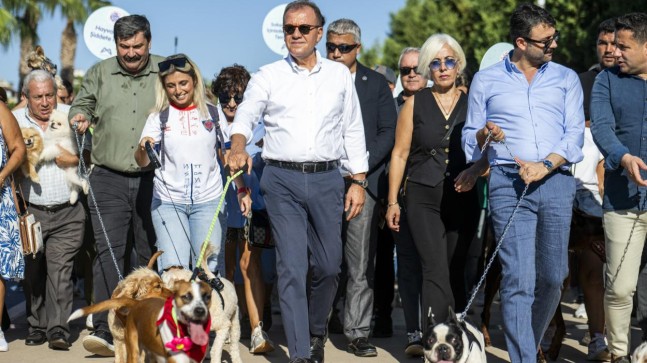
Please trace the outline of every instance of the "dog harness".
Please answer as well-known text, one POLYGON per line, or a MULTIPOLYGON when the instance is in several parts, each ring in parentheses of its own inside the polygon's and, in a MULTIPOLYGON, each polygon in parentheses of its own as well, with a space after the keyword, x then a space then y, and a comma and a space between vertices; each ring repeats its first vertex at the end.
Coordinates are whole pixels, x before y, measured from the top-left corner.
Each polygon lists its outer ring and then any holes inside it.
POLYGON ((171 330, 176 332, 176 336, 169 342, 165 342, 165 347, 172 352, 176 352, 183 351, 193 360, 200 362, 205 358, 207 348, 209 341, 208 336, 210 329, 211 321, 210 317, 200 328, 203 329, 207 338, 205 343, 201 341, 196 343, 189 333, 197 327, 189 327, 184 324, 180 323, 177 319, 176 309, 173 303, 174 297, 168 297, 165 303, 162 315, 156 324, 159 326, 165 322, 171 330))

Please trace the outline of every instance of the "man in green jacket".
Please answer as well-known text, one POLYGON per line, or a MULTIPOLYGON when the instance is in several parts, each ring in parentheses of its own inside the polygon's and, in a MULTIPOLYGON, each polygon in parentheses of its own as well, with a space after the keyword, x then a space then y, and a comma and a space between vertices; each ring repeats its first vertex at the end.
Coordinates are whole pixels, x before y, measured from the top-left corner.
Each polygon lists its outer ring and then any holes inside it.
MULTIPOLYGON (((96 201, 89 197, 90 213, 97 246, 97 255, 94 265, 94 300, 98 302, 109 299, 120 278, 131 268, 129 261, 130 252, 126 245, 128 240, 132 240, 138 256, 137 265, 146 265, 151 255, 155 240, 150 214, 153 180, 153 172, 139 169, 133 155, 148 115, 155 104, 155 85, 158 80, 158 63, 164 58, 149 54, 151 42, 150 24, 143 15, 130 15, 116 20, 114 28, 117 55, 97 63, 88 70, 80 90, 72 105, 69 115, 71 125, 76 124, 78 132, 83 133, 93 124, 92 162, 95 166, 90 176, 90 181, 96 201), (129 239, 129 229, 133 232, 129 239)), ((92 353, 103 356, 114 356, 113 341, 107 323, 107 313, 93 315, 94 332, 83 340, 84 348, 92 353)))

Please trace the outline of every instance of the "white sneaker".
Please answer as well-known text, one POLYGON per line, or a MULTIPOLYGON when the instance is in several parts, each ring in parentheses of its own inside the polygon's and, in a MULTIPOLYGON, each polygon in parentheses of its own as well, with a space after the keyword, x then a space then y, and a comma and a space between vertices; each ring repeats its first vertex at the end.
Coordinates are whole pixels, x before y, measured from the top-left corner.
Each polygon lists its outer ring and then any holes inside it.
POLYGON ((93 321, 93 314, 89 314, 86 319, 85 325, 87 329, 91 331, 94 330, 93 321))
POLYGON ((275 350, 274 344, 269 338, 266 332, 262 330, 262 322, 259 322, 252 332, 250 343, 250 354, 261 354, 271 352, 275 350))
POLYGON ((7 352, 8 350, 8 344, 4 336, 4 334, 2 330, 0 328, 0 352, 7 352))
POLYGON ((585 304, 581 303, 579 306, 573 314, 575 318, 586 319, 588 319, 588 316, 586 312, 585 304))

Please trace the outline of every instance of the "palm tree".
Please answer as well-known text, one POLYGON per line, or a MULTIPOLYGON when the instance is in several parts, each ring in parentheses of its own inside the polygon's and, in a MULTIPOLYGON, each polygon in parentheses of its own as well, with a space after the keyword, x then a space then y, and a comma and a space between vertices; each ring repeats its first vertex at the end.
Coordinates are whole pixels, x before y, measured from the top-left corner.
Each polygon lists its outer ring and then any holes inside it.
POLYGON ((1 0, 4 7, 3 17, 5 22, 0 24, 0 34, 10 33, 5 36, 0 36, 0 43, 6 48, 11 41, 11 32, 17 30, 20 38, 20 50, 19 79, 20 79, 19 90, 22 86, 22 80, 29 71, 26 61, 26 55, 34 49, 34 44, 38 41, 37 30, 37 26, 41 16, 41 2, 38 0, 1 0))

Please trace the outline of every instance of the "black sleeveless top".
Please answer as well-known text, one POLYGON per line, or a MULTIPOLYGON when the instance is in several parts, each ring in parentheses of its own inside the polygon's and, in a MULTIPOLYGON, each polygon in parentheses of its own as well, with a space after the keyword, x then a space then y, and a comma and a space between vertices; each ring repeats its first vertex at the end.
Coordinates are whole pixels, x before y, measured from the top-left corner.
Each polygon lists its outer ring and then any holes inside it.
POLYGON ((409 156, 407 161, 409 181, 432 187, 437 186, 447 179, 452 183, 454 178, 466 167, 466 159, 461 146, 462 129, 466 120, 467 106, 467 96, 461 91, 459 98, 447 121, 429 88, 425 88, 414 95, 415 99, 413 113, 413 130, 409 156), (454 124, 451 134, 447 135, 452 126, 454 124))

